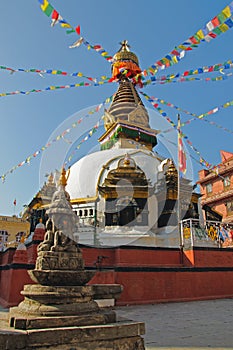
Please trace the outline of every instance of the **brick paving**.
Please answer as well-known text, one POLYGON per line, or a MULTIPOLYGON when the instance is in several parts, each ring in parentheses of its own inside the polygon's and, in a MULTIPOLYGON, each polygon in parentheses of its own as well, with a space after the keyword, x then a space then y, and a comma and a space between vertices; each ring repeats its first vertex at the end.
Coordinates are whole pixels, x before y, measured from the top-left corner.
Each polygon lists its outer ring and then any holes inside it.
MULTIPOLYGON (((169 303, 129 306, 119 307, 115 307, 119 320, 123 318, 129 320, 145 322, 146 328, 145 340, 146 350, 166 350, 170 349, 177 350, 203 350, 212 348, 216 350, 233 349, 233 299, 217 299, 219 300, 196 301, 189 302, 169 303)), ((0 309, 0 328, 7 316, 7 310, 0 309)))

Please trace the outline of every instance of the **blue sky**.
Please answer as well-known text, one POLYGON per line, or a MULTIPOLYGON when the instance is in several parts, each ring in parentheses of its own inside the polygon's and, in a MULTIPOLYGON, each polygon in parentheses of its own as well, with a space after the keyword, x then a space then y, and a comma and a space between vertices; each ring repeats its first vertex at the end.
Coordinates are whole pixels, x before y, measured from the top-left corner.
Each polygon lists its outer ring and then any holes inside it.
MULTIPOLYGON (((129 41, 132 51, 138 55, 142 70, 163 57, 197 31, 229 4, 229 0, 210 1, 206 0, 172 0, 140 1, 136 0, 100 1, 55 0, 50 3, 73 26, 80 24, 82 35, 93 44, 100 44, 112 55, 119 49, 119 42, 125 39, 129 41)), ((110 64, 93 50, 88 51, 84 45, 75 49, 68 48, 77 38, 75 34, 67 35, 64 29, 57 25, 51 29, 49 18, 41 11, 38 0, 29 0, 19 1, 9 0, 0 4, 0 19, 1 41, 0 65, 15 68, 58 69, 72 73, 78 71, 92 77, 98 77, 102 75, 110 75, 110 64)), ((30 94, 0 97, 0 112, 1 128, 0 147, 1 153, 0 174, 2 175, 46 144, 50 137, 58 130, 63 131, 64 121, 79 115, 77 112, 100 103, 113 94, 118 87, 115 83, 97 87, 86 87, 30 94)), ((197 81, 148 86, 143 89, 148 95, 163 99, 193 113, 201 114, 232 100, 233 78, 229 76, 227 80, 216 82, 197 81)), ((43 182, 41 171, 41 155, 31 160, 30 164, 18 168, 7 176, 4 184, 0 183, 0 215, 18 214, 40 188, 43 182), (17 201, 16 209, 13 205, 15 197, 17 201)), ((233 28, 208 43, 203 43, 177 64, 159 74, 181 73, 188 70, 223 62, 233 59, 233 28)), ((196 121, 184 127, 184 132, 206 160, 212 164, 220 163, 220 149, 233 152, 232 134, 201 121, 196 121)), ((52 85, 61 85, 77 83, 84 80, 76 77, 49 76, 25 73, 10 74, 6 71, 0 70, 0 93, 19 90, 43 89, 52 85)), ((232 107, 220 111, 207 118, 233 131, 232 116, 233 112, 232 107)), ((177 110, 162 107, 171 119, 176 120, 177 110)), ((197 181, 197 172, 202 168, 198 163, 193 162, 194 177, 197 181)), ((181 113, 182 121, 189 118, 181 113)), ((150 104, 143 100, 146 106, 151 108, 150 104)), ((213 73, 211 77, 222 75, 213 73)), ((203 73, 199 78, 206 78, 203 73)), ((88 119, 92 128, 92 120, 88 119)))

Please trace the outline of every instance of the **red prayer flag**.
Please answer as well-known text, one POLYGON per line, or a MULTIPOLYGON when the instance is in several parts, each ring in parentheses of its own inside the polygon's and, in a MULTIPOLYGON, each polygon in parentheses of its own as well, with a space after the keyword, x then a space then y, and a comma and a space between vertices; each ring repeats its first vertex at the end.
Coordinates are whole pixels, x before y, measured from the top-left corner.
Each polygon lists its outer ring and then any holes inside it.
POLYGON ((16 205, 16 198, 13 203, 14 205, 15 207, 16 205))
POLYGON ((220 24, 219 19, 217 17, 217 16, 213 18, 211 22, 213 24, 214 28, 219 26, 220 24))
POLYGON ((77 34, 80 36, 81 30, 80 25, 78 25, 75 29, 77 34))
POLYGON ((178 125, 177 129, 178 133, 178 155, 179 171, 185 174, 187 169, 186 164, 186 156, 183 145, 181 133, 180 124, 180 118, 178 118, 178 125))
POLYGON ((52 15, 52 19, 57 20, 58 20, 59 14, 54 8, 52 15))

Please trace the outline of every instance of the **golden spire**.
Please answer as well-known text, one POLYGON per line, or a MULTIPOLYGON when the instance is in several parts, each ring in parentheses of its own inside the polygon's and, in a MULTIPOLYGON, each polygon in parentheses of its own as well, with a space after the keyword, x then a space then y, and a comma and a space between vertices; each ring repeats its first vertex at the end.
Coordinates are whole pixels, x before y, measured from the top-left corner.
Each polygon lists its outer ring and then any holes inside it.
POLYGON ((64 167, 63 167, 61 171, 61 174, 59 180, 59 184, 63 186, 65 188, 67 184, 67 182, 66 171, 64 167))
POLYGON ((52 171, 48 177, 48 184, 53 184, 54 182, 54 177, 52 171))
POLYGON ((141 72, 140 71, 140 70, 138 58, 135 53, 131 52, 130 49, 130 45, 129 45, 127 40, 125 40, 120 43, 121 47, 118 51, 114 56, 114 60, 113 67, 117 64, 124 62, 131 62, 131 65, 134 64, 134 70, 138 70, 138 72, 135 72, 135 75, 141 72))
POLYGON ((130 158, 128 153, 127 152, 124 158, 124 163, 123 161, 124 165, 125 166, 131 165, 130 164, 130 158))

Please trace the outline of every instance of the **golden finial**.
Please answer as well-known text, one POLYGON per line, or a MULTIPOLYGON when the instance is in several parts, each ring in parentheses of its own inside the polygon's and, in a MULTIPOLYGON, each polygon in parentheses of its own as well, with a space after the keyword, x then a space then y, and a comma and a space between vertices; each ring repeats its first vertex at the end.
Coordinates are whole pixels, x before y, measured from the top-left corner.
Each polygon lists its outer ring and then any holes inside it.
POLYGON ((124 158, 124 163, 123 161, 124 166, 126 166, 130 165, 130 158, 128 154, 127 152, 124 158))
POLYGON ((53 184, 54 182, 54 177, 52 172, 51 172, 48 178, 48 184, 53 184))
POLYGON ((61 174, 59 180, 59 184, 63 186, 64 187, 66 187, 67 183, 66 171, 64 167, 63 167, 61 171, 61 174))
POLYGON ((130 45, 129 45, 127 40, 122 40, 124 41, 120 42, 121 47, 119 51, 126 51, 130 52, 130 45))

